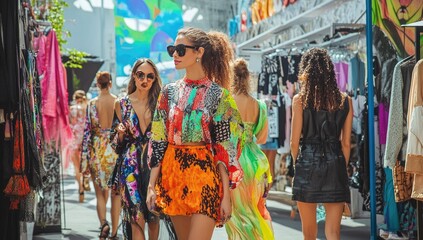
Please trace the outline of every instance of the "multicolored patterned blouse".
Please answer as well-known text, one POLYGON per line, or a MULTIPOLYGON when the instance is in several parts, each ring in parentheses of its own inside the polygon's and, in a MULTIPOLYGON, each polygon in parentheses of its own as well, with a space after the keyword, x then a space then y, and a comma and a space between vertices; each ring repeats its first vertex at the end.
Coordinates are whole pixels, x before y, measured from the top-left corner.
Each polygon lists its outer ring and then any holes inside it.
POLYGON ((89 102, 87 109, 85 124, 84 135, 82 144, 81 165, 81 172, 85 174, 90 171, 96 184, 105 190, 108 186, 107 184, 116 162, 117 156, 111 147, 109 139, 110 133, 110 128, 103 128, 100 126, 99 117, 96 105, 96 98, 89 102))
POLYGON ((162 160, 168 144, 177 145, 184 145, 184 143, 204 143, 208 146, 212 152, 216 163, 222 162, 228 170, 231 188, 235 188, 242 179, 243 172, 238 161, 241 152, 243 124, 235 102, 229 92, 207 78, 199 80, 195 80, 183 79, 165 86, 159 98, 152 124, 152 135, 149 148, 149 163, 150 167, 158 166, 162 160))
POLYGON ((120 142, 118 136, 117 127, 121 121, 119 119, 115 113, 115 115, 110 136, 112 145, 119 157, 111 180, 112 188, 120 192, 122 199, 124 214, 124 221, 129 222, 138 221, 142 216, 146 222, 157 221, 155 216, 149 212, 146 203, 146 199, 147 189, 150 173, 147 163, 147 147, 151 134, 151 122, 143 134, 139 124, 139 119, 128 96, 120 98, 121 116, 122 122, 129 130, 132 134, 125 134, 124 139, 120 142))

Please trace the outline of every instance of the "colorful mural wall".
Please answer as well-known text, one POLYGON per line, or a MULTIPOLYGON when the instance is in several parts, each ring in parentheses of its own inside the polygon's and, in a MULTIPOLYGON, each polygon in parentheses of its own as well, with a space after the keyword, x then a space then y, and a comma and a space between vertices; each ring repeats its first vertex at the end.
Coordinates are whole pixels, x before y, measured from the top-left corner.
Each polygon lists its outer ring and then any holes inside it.
POLYGON ((157 64, 164 83, 172 82, 179 78, 179 73, 174 69, 173 61, 166 52, 166 46, 173 43, 176 37, 178 31, 183 25, 181 1, 171 0, 117 0, 115 8, 115 30, 116 52, 116 75, 118 79, 127 78, 130 72, 133 63, 139 58, 143 57, 150 58, 157 64))
MULTIPOLYGON (((400 56, 404 57, 409 55, 413 55, 415 51, 414 46, 415 33, 413 28, 404 28, 400 25, 412 23, 422 20, 423 10, 423 0, 372 0, 373 24, 379 27, 388 37, 400 55, 400 56)), ((423 38, 421 38, 421 42, 423 43, 423 38)))

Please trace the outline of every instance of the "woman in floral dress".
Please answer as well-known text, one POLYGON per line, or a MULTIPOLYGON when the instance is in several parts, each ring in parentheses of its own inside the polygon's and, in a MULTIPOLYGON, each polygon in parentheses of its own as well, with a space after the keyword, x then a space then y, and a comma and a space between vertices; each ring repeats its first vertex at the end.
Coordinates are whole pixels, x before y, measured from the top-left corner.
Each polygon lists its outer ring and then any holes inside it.
POLYGON ((124 234, 127 239, 145 239, 144 233, 145 223, 148 223, 148 239, 157 240, 159 233, 159 217, 150 212, 147 208, 146 203, 146 199, 147 189, 150 173, 147 163, 147 148, 151 133, 151 122, 153 114, 161 88, 161 80, 157 69, 154 63, 148 59, 139 59, 134 64, 128 87, 128 95, 115 102, 115 114, 111 137, 112 145, 119 157, 111 180, 112 188, 120 192, 124 214, 123 220, 124 234))
MULTIPOLYGON (((101 72, 97 74, 97 85, 100 90, 100 95, 90 101, 87 108, 86 121, 82 149, 82 153, 81 172, 85 175, 91 175, 94 184, 97 202, 97 212, 100 222, 100 239, 105 239, 109 237, 110 227, 106 218, 106 206, 109 196, 109 190, 107 184, 116 162, 117 156, 111 147, 109 139, 110 131, 112 124, 114 108, 114 103, 117 97, 110 93, 111 83, 111 75, 107 72, 101 72)), ((120 196, 112 191, 112 207, 111 211, 112 225, 112 236, 116 236, 119 219, 120 209, 120 196)))
POLYGON ((84 202, 84 190, 82 176, 80 171, 81 157, 82 142, 83 138, 85 123, 85 116, 87 105, 86 93, 82 90, 76 90, 73 95, 74 104, 70 106, 69 122, 72 130, 72 139, 70 144, 68 148, 70 152, 70 156, 72 161, 74 165, 75 173, 75 178, 78 185, 79 198, 79 202, 84 202))

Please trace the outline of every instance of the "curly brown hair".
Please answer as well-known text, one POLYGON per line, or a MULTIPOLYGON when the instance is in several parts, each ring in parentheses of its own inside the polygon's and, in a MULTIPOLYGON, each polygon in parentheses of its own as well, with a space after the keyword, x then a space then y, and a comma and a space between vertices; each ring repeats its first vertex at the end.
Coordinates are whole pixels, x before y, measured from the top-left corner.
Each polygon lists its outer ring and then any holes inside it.
POLYGON ((248 69, 248 65, 244 58, 239 58, 237 59, 236 59, 233 65, 234 77, 233 79, 232 90, 234 94, 242 94, 249 95, 250 91, 250 73, 248 69))
POLYGON ((204 48, 204 53, 201 59, 201 63, 205 73, 209 79, 220 85, 220 86, 229 90, 232 79, 232 70, 231 65, 234 58, 234 53, 229 39, 226 34, 215 31, 211 31, 207 33, 200 29, 190 27, 188 28, 184 28, 178 31, 178 35, 181 35, 185 37, 195 46, 204 48))
POLYGON ((334 66, 327 51, 325 49, 317 48, 311 48, 303 54, 299 67, 299 78, 301 82, 301 88, 299 94, 304 108, 311 108, 318 110, 336 111, 343 107, 343 96, 338 88, 335 76, 334 66))
POLYGON ((135 74, 139 66, 143 65, 142 64, 146 63, 150 64, 154 71, 155 79, 152 86, 149 91, 148 98, 149 96, 148 102, 148 106, 151 113, 153 114, 155 110, 157 101, 161 90, 162 85, 162 81, 160 77, 158 69, 152 60, 145 58, 141 58, 136 61, 133 66, 132 69, 129 82, 128 84, 127 95, 131 94, 136 91, 135 78, 135 74))

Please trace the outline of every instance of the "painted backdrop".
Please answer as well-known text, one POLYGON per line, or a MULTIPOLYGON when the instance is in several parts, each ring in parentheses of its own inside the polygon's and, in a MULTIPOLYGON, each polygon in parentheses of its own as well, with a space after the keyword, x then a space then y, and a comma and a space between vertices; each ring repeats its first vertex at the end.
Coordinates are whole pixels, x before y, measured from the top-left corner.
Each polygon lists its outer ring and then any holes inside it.
POLYGON ((117 0, 115 8, 115 31, 116 53, 116 73, 118 86, 123 83, 127 83, 127 77, 130 73, 132 65, 138 58, 144 57, 151 58, 158 66, 162 79, 165 84, 176 80, 180 77, 174 67, 173 61, 166 52, 166 46, 173 43, 176 37, 177 32, 183 25, 181 1, 175 0, 117 0))
MULTIPOLYGON (((415 50, 414 43, 415 34, 414 29, 401 27, 400 25, 412 23, 422 20, 423 10, 423 0, 372 0, 373 24, 378 26, 388 37, 400 55, 403 57, 414 54, 415 50)), ((422 36, 421 41, 422 43, 423 38, 422 36)))

